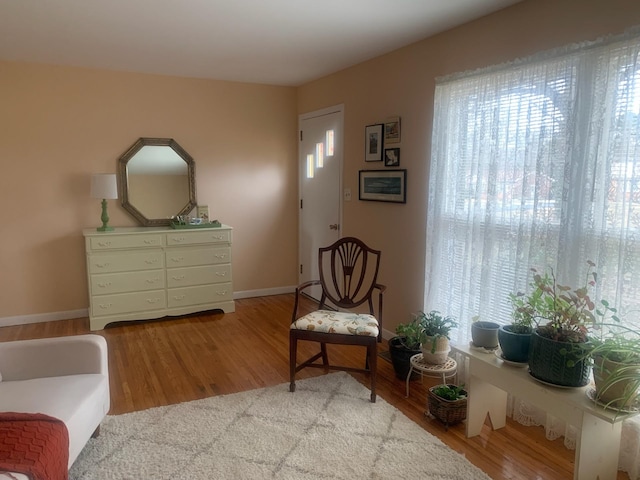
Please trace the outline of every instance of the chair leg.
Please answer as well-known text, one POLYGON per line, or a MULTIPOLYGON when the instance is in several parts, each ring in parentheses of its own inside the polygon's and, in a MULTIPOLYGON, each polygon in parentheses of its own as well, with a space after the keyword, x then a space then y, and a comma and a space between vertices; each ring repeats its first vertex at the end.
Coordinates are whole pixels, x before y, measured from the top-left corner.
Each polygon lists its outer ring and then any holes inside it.
POLYGON ((327 348, 325 343, 321 343, 321 348, 323 364, 324 365, 326 366, 329 365, 327 352, 327 348))
POLYGON ((289 388, 290 392, 295 392, 295 379, 297 356, 297 339, 294 335, 294 331, 290 331, 290 386, 289 388))
POLYGON ((98 426, 94 431, 91 436, 91 438, 97 438, 100 434, 100 425, 98 425, 98 426))
POLYGON ((368 361, 371 379, 371 402, 374 403, 376 402, 376 386, 377 364, 377 344, 367 347, 368 355, 368 361))

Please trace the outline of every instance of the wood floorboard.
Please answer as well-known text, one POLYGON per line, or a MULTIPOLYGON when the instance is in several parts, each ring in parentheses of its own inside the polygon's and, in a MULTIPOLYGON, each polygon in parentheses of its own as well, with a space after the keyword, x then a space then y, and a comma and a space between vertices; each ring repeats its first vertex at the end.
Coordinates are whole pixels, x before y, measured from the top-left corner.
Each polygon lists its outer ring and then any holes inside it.
MULTIPOLYGON (((109 350, 111 401, 110 414, 115 415, 160 406, 275 385, 288 382, 288 330, 293 302, 293 294, 236 300, 236 313, 209 312, 172 319, 114 324, 96 333, 105 337, 109 350)), ((434 379, 412 380, 409 398, 405 398, 405 381, 396 378, 390 362, 380 358, 378 362, 377 394, 446 444, 463 455, 495 480, 556 480, 573 478, 573 452, 564 447, 561 439, 553 441, 546 440, 542 427, 525 427, 508 419, 506 428, 494 431, 486 424, 480 436, 469 439, 465 438, 464 424, 452 425, 448 430, 436 420, 424 415, 427 389, 438 381, 434 379)), ((90 332, 88 318, 5 327, 0 327, 0 341, 85 334, 90 332)), ((329 357, 333 362, 358 367, 364 365, 365 349, 361 347, 342 347, 329 345, 329 357)), ((317 351, 309 342, 299 342, 299 360, 317 351)), ((323 369, 304 369, 295 378, 300 379, 324 374, 323 369)), ((362 374, 351 374, 368 388, 370 379, 362 374)), ((304 310, 312 310, 313 304, 305 299, 300 306, 304 310)), ((627 474, 619 471, 618 480, 629 479, 627 474)), ((381 350, 386 350, 386 342, 382 342, 381 350)))

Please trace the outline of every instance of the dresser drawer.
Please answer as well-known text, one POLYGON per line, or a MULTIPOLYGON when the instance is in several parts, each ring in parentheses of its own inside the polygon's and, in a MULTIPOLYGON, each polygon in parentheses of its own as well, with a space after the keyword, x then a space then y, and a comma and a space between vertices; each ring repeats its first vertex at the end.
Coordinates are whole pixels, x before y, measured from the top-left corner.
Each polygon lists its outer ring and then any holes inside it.
POLYGON ((223 247, 195 248, 181 249, 168 249, 166 252, 166 264, 168 269, 179 267, 207 265, 222 264, 231 262, 231 248, 227 246, 223 247))
POLYGON ((131 272, 96 275, 90 276, 91 286, 91 295, 98 295, 151 290, 165 288, 165 270, 150 270, 146 271, 131 272))
POLYGON ((167 284, 168 288, 183 287, 189 286, 227 282, 231 281, 231 264, 225 264, 223 265, 212 265, 191 267, 171 269, 167 269, 167 284))
POLYGON ((125 293, 113 295, 105 295, 92 297, 91 307, 93 316, 105 316, 110 315, 157 310, 161 310, 166 308, 166 295, 164 290, 154 290, 154 291, 130 293, 125 293))
POLYGON ((167 234, 166 240, 168 246, 188 245, 214 243, 230 243, 231 237, 231 232, 228 230, 215 230, 185 232, 181 231, 167 234))
POLYGON ((90 254, 87 258, 89 274, 111 273, 155 269, 160 269, 164 268, 164 256, 163 251, 158 249, 136 253, 90 254))
POLYGON ((231 283, 222 283, 224 284, 193 286, 195 287, 177 288, 168 290, 168 308, 174 308, 184 306, 203 304, 209 304, 219 302, 232 300, 233 294, 231 283))
POLYGON ((114 249, 141 248, 160 247, 163 245, 163 234, 127 235, 119 235, 108 234, 104 236, 94 237, 90 237, 90 246, 91 250, 98 251, 114 249))

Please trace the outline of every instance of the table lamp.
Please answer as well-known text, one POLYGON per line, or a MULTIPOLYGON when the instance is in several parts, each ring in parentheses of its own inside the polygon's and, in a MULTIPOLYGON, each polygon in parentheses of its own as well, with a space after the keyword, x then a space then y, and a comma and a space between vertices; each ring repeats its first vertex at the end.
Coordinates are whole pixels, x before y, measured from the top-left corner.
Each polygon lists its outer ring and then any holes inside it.
POLYGON ((108 226, 109 217, 107 211, 107 199, 118 199, 116 174, 93 174, 91 180, 91 197, 102 199, 102 212, 101 216, 102 226, 97 228, 97 231, 114 231, 113 227, 108 226))

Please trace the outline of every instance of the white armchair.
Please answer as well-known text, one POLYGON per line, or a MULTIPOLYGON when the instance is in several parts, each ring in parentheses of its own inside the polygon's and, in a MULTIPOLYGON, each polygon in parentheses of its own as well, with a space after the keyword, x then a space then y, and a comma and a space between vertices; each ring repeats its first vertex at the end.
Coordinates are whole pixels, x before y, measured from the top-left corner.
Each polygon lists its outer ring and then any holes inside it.
POLYGON ((97 334, 5 342, 0 343, 0 412, 42 413, 63 420, 69 432, 69 467, 73 464, 79 453, 93 434, 97 432, 100 424, 110 407, 107 344, 104 338, 97 334))

